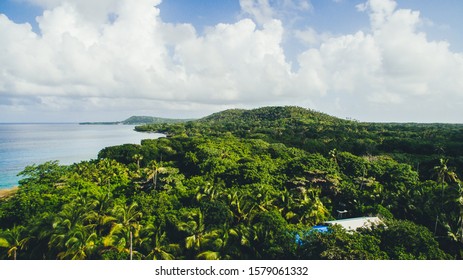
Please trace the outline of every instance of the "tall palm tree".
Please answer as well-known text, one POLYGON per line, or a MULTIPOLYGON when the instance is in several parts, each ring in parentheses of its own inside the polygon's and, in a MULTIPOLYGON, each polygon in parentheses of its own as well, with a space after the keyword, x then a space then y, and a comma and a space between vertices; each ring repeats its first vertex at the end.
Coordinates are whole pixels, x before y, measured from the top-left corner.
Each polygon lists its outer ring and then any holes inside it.
POLYGON ((333 149, 329 151, 330 160, 335 163, 336 166, 338 166, 338 162, 337 157, 338 157, 338 153, 336 148, 333 149))
POLYGON ((436 177, 438 183, 441 184, 442 188, 442 197, 444 193, 444 184, 447 182, 457 182, 458 180, 457 176, 455 172, 450 170, 447 165, 449 159, 445 159, 441 158, 438 165, 433 168, 435 177, 436 177))
POLYGON ((133 155, 132 159, 136 161, 138 169, 140 169, 140 162, 143 158, 143 156, 139 154, 134 154, 136 155, 133 155))
POLYGON ((152 180, 154 190, 155 189, 157 189, 157 184, 158 174, 161 174, 165 172, 166 170, 166 168, 162 167, 162 164, 154 160, 153 160, 148 163, 148 169, 147 167, 148 175, 148 181, 151 180, 152 180))
POLYGON ((451 182, 457 182, 458 180, 456 173, 450 170, 447 165, 448 161, 448 159, 444 159, 442 157, 439 161, 439 165, 438 165, 433 168, 435 177, 436 177, 436 182, 441 185, 442 192, 441 195, 440 211, 436 214, 436 218, 434 230, 434 235, 436 235, 439 216, 443 210, 445 184, 451 182))
POLYGON ((450 238, 454 241, 463 243, 463 186, 463 182, 459 180, 457 186, 456 190, 456 194, 453 198, 453 201, 456 205, 458 209, 458 213, 457 213, 455 218, 452 222, 456 221, 455 225, 449 221, 444 225, 447 230, 447 233, 450 238))
POLYGON ((30 239, 30 237, 24 237, 25 228, 22 226, 15 226, 11 229, 8 229, 0 233, 0 246, 8 249, 7 253, 8 257, 12 257, 15 261, 17 258, 17 252, 21 249, 25 248, 26 245, 30 239))
POLYGON ((114 216, 116 220, 111 231, 110 236, 120 235, 118 244, 126 249, 127 243, 129 248, 128 249, 130 256, 130 260, 134 259, 133 258, 133 239, 134 235, 138 238, 138 233, 141 228, 139 222, 142 216, 142 212, 137 210, 138 204, 135 202, 129 205, 121 204, 116 205, 113 211, 114 216))
POLYGON ((88 220, 94 222, 101 231, 101 226, 107 226, 107 224, 111 219, 111 212, 114 207, 114 200, 112 196, 108 196, 104 191, 100 190, 96 192, 89 195, 89 200, 93 207, 91 212, 89 212, 87 216, 88 220))
POLYGON ((457 237, 459 237, 459 240, 462 244, 463 242, 463 188, 461 180, 458 184, 458 194, 457 201, 459 208, 458 227, 457 233, 457 237))

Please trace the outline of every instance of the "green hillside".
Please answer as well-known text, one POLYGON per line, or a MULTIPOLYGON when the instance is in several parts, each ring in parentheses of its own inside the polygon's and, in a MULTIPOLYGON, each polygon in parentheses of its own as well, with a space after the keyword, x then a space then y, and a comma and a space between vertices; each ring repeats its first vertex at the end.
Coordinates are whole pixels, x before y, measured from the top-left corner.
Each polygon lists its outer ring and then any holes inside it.
POLYGON ((200 135, 207 136, 220 136, 231 134, 237 137, 251 139, 259 139, 272 143, 280 143, 312 152, 326 154, 334 150, 350 152, 357 155, 388 155, 402 162, 410 164, 419 170, 422 177, 430 179, 432 167, 443 157, 448 158, 450 163, 459 170, 463 170, 463 124, 428 124, 406 123, 364 123, 337 118, 326 114, 299 107, 288 106, 286 107, 266 107, 250 110, 235 109, 219 112, 198 120, 176 125, 154 124, 135 127, 139 131, 158 131, 171 136, 179 135, 190 136, 200 135))
POLYGON ((0 259, 259 259, 263 260, 306 259, 463 259, 463 155, 463 126, 455 124, 388 124, 348 121, 299 107, 266 107, 252 110, 226 110, 195 121, 137 126, 138 131, 155 131, 166 133, 167 137, 143 140, 140 144, 128 144, 105 148, 99 152, 98 159, 65 166, 53 161, 28 167, 20 174, 22 178, 17 192, 0 200, 0 259), (330 226, 327 232, 316 231, 313 227, 332 219, 379 216, 384 224, 351 232, 339 226, 330 226))
POLYGON ((236 109, 225 110, 200 119, 199 122, 222 122, 237 121, 239 120, 245 122, 281 122, 287 120, 297 120, 309 123, 314 122, 328 123, 341 122, 345 122, 344 120, 319 112, 295 106, 287 106, 283 107, 264 107, 250 110, 236 109))

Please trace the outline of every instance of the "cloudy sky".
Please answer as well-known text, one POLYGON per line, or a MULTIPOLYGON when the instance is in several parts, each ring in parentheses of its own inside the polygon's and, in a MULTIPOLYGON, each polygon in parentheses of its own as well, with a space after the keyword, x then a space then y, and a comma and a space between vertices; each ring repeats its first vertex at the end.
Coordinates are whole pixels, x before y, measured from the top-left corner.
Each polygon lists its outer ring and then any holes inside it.
POLYGON ((227 108, 251 108, 274 105, 299 105, 343 118, 351 118, 363 121, 438 122, 463 122, 463 18, 463 3, 458 0, 220 0, 47 0, 0 0, 0 122, 97 121, 122 120, 132 115, 144 115, 181 118, 201 117, 227 108))

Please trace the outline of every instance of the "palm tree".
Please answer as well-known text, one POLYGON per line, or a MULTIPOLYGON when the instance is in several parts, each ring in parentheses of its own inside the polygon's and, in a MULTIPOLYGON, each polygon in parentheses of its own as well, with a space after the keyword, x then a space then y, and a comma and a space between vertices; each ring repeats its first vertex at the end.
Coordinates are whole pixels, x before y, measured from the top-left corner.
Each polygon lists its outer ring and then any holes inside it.
POLYGON ((459 207, 458 228, 457 233, 457 237, 459 237, 460 242, 463 243, 463 188, 461 180, 458 184, 458 193, 457 202, 459 207))
POLYGON ((268 211, 277 208, 274 204, 274 202, 276 199, 275 193, 270 185, 257 185, 252 194, 252 198, 254 198, 253 202, 256 206, 256 207, 262 211, 268 211))
MULTIPOLYGON (((200 258, 204 258, 206 256, 201 251, 205 248, 212 249, 211 245, 215 242, 219 240, 221 230, 219 229, 206 230, 206 225, 204 221, 204 216, 200 209, 194 209, 183 217, 187 220, 178 224, 178 228, 182 231, 186 232, 188 236, 185 239, 185 248, 190 250, 196 254, 195 256, 193 253, 192 257, 200 258)), ((215 247, 221 247, 216 245, 215 247)))
POLYGON ((194 257, 197 259, 212 260, 231 259, 226 254, 222 256, 222 249, 226 246, 226 241, 220 239, 221 231, 217 229, 205 232, 202 238, 201 247, 197 249, 201 252, 194 257), (202 248, 208 248, 205 250, 202 248))
POLYGON ((207 182, 205 186, 203 186, 199 187, 197 192, 196 199, 197 201, 201 201, 202 199, 206 197, 209 198, 210 201, 212 201, 216 200, 221 193, 221 189, 214 184, 207 182))
POLYGON ((447 228, 447 233, 450 238, 454 241, 463 243, 463 186, 461 181, 458 181, 457 187, 456 190, 456 194, 453 198, 453 201, 456 205, 458 209, 458 213, 457 213, 454 222, 456 219, 456 224, 452 225, 449 221, 445 225, 446 230, 447 228))
POLYGON ((117 221, 113 226, 112 231, 111 229, 110 237, 121 234, 118 244, 118 248, 122 246, 125 249, 127 242, 129 247, 128 249, 130 256, 130 260, 134 259, 133 258, 133 241, 134 233, 137 238, 140 229, 139 220, 142 216, 142 213, 137 210, 138 205, 135 201, 130 205, 116 205, 113 211, 115 217, 117 221))
POLYGON ((294 211, 294 207, 295 205, 293 196, 291 192, 285 187, 280 193, 279 203, 279 207, 278 210, 280 211, 287 221, 291 221, 293 218, 297 217, 297 215, 294 211))
POLYGON ((57 256, 61 259, 84 260, 91 256, 93 252, 94 252, 98 245, 98 236, 95 231, 89 230, 88 227, 81 224, 77 224, 68 235, 68 239, 65 243, 66 250, 59 253, 57 256))
POLYGON ((439 165, 438 165, 433 168, 435 177, 437 178, 437 182, 441 184, 442 188, 442 197, 444 193, 444 183, 447 182, 457 182, 458 180, 456 173, 452 171, 447 167, 448 159, 442 159, 441 157, 440 161, 439 165))
POLYGON ((98 177, 97 182, 101 187, 107 186, 108 197, 115 187, 119 185, 127 184, 129 181, 128 175, 129 176, 127 167, 120 163, 114 160, 106 159, 100 159, 97 164, 96 169, 98 177))
POLYGON ((233 228, 226 224, 220 228, 211 230, 205 232, 203 239, 202 246, 202 252, 195 256, 197 259, 214 260, 226 260, 243 255, 243 251, 241 247, 246 241, 241 234, 238 228, 233 228))
POLYGON ((151 179, 153 183, 153 188, 156 189, 157 189, 157 184, 158 174, 161 174, 165 172, 166 170, 166 168, 162 167, 162 164, 154 160, 153 160, 148 163, 148 177, 149 175, 148 181, 151 179))
POLYGON ((338 163, 337 159, 338 153, 336 148, 333 149, 329 151, 330 160, 335 163, 336 166, 338 166, 338 163))
POLYGON ((238 222, 242 222, 248 220, 252 215, 256 206, 250 199, 251 195, 242 190, 238 190, 228 194, 227 199, 234 216, 238 222))
POLYGON ((191 212, 186 215, 187 221, 179 224, 178 227, 182 230, 188 232, 189 235, 185 238, 185 247, 188 249, 192 249, 199 250, 201 247, 205 230, 204 215, 199 209, 195 209, 195 210, 191 212))
POLYGON ((458 216, 458 224, 460 225, 457 231, 457 236, 461 237, 460 238, 460 242, 463 243, 463 188, 461 180, 459 183, 458 181, 458 198, 457 196, 458 207, 460 208, 460 212, 458 216))
POLYGON ((96 248, 97 238, 95 231, 96 224, 93 223, 94 210, 95 206, 95 200, 87 201, 84 197, 64 206, 62 210, 55 219, 52 226, 53 230, 48 244, 50 249, 52 248, 57 251, 57 257, 61 259, 65 259, 69 258, 74 259, 84 259, 90 256, 96 248))
POLYGON ((329 217, 329 211, 328 211, 319 197, 320 189, 308 189, 308 190, 301 188, 299 196, 295 200, 295 206, 294 204, 295 211, 298 215, 298 222, 309 225, 314 225, 324 221, 329 217))
POLYGON ((91 195, 92 204, 95 206, 93 210, 88 213, 86 217, 90 223, 95 224, 97 232, 100 236, 104 232, 108 232, 111 226, 111 223, 117 219, 113 217, 111 212, 114 205, 114 201, 112 197, 107 195, 103 192, 99 192, 91 195))
POLYGON ((155 226, 152 224, 148 224, 140 233, 140 235, 143 236, 141 239, 140 245, 148 249, 148 253, 146 257, 150 259, 157 260, 174 260, 175 258, 174 253, 179 252, 180 248, 179 244, 169 243, 166 232, 162 231, 161 226, 155 226))
POLYGON ((136 161, 138 169, 140 169, 140 162, 143 158, 143 156, 139 154, 136 154, 131 158, 136 161))
POLYGON ((23 226, 15 226, 11 229, 7 229, 6 231, 0 233, 0 246, 8 249, 7 253, 9 257, 13 257, 13 261, 17 259, 17 252, 21 249, 25 248, 26 245, 30 239, 30 237, 24 237, 24 233, 25 229, 23 226))
POLYGON ((439 165, 438 165, 433 168, 435 177, 436 177, 436 182, 441 185, 442 190, 441 197, 440 211, 436 214, 436 218, 434 230, 434 235, 436 235, 437 228, 439 217, 439 216, 443 210, 444 199, 444 195, 445 183, 448 182, 457 182, 458 180, 456 173, 450 170, 449 169, 447 165, 448 161, 448 159, 443 159, 442 157, 439 161, 439 165))

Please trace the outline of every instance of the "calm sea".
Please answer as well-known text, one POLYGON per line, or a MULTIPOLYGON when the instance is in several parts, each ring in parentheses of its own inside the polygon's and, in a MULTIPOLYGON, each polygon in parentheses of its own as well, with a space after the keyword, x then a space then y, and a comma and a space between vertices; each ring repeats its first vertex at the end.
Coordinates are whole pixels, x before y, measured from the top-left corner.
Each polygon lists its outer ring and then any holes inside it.
POLYGON ((68 124, 0 124, 0 188, 7 188, 17 185, 19 179, 16 175, 28 165, 37 164, 52 160, 59 160, 61 164, 67 165, 85 160, 96 159, 99 151, 105 147, 124 144, 128 143, 139 144, 142 139, 151 138, 159 138, 163 134, 156 134, 140 133, 133 130, 134 126, 124 125, 90 125, 68 124))

